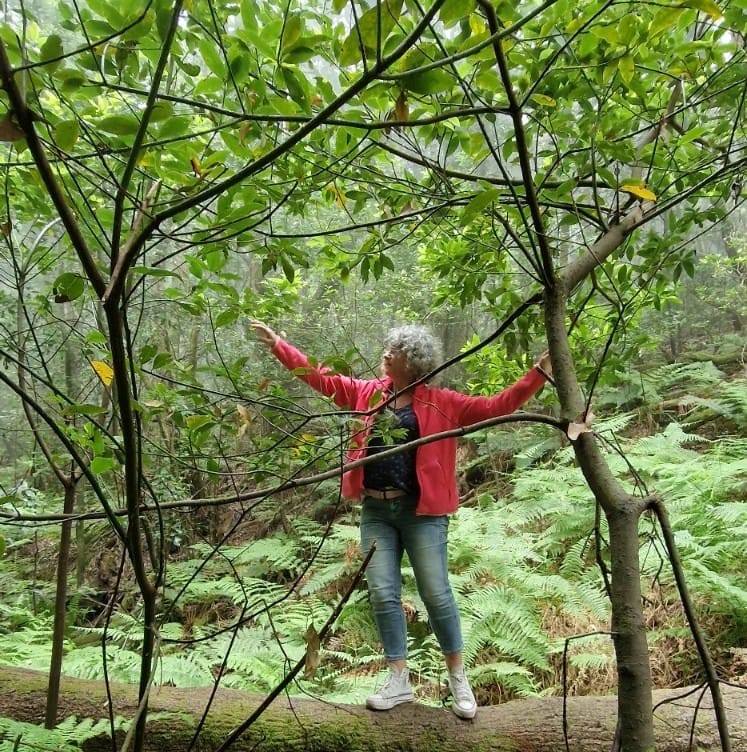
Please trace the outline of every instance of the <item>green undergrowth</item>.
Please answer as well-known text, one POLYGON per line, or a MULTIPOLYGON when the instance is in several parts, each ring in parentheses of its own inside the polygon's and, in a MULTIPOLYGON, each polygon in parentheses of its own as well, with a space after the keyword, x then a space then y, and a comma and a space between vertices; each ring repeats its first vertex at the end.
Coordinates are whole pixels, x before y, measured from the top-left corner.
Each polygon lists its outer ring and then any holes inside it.
MULTIPOLYGON (((450 571, 463 621, 466 660, 481 703, 560 692, 565 640, 573 635, 608 630, 609 606, 594 550, 595 503, 569 449, 543 427, 486 432, 473 438, 475 450, 461 471, 479 478, 449 528, 450 571)), ((722 667, 731 647, 743 647, 747 638, 747 572, 745 481, 747 474, 747 381, 727 381, 711 362, 661 368, 647 376, 632 375, 625 384, 598 397, 594 425, 613 471, 632 493, 659 492, 667 505, 689 583, 722 667), (718 440, 711 428, 718 421, 718 440)), ((329 527, 304 515, 287 515, 284 524, 262 538, 225 546, 193 580, 192 576, 212 547, 205 543, 191 544, 169 566, 161 607, 164 614, 180 594, 169 619, 161 626, 161 647, 153 682, 184 687, 210 687, 227 654, 221 685, 261 693, 272 689, 304 654, 311 626, 318 630, 331 613, 359 567, 358 510, 352 506, 329 527), (175 640, 198 640, 225 629, 219 636, 185 645, 175 640), (243 613, 244 624, 232 629, 243 613)), ((322 649, 319 669, 289 685, 290 693, 358 704, 381 679, 384 668, 365 588, 360 587, 346 605, 322 649)), ((6 597, 0 605, 0 660, 8 664, 47 670, 50 656, 52 582, 30 579, 26 539, 9 537, 0 575, 6 597)), ((665 685, 690 682, 699 672, 676 595, 671 571, 653 518, 641 519, 640 555, 655 679, 665 685)), ((403 600, 408 622, 410 668, 421 701, 440 705, 444 681, 442 660, 405 558, 403 600)), ((578 693, 614 690, 614 657, 608 635, 592 635, 569 643, 568 688, 578 693)), ((139 676, 140 616, 136 606, 117 610, 107 631, 107 665, 111 680, 135 683, 139 676)), ((68 675, 101 680, 103 624, 79 621, 68 629, 63 671, 68 675)), ((601 557, 608 561, 605 523, 601 516, 601 557)))

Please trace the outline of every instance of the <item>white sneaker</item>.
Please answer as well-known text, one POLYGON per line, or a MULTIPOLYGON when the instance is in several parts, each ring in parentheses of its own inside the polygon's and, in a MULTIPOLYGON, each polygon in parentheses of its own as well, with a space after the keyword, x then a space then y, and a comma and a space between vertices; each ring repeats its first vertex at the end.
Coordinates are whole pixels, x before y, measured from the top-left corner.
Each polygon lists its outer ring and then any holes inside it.
POLYGON ((469 683, 463 668, 453 673, 449 671, 448 680, 453 700, 452 705, 453 712, 459 717, 466 719, 471 719, 475 717, 477 708, 477 704, 469 683))
POLYGON ((366 700, 366 705, 369 709, 376 710, 388 710, 399 704, 413 701, 414 697, 409 680, 409 672, 406 667, 399 672, 392 668, 387 679, 381 688, 375 693, 369 696, 366 700))

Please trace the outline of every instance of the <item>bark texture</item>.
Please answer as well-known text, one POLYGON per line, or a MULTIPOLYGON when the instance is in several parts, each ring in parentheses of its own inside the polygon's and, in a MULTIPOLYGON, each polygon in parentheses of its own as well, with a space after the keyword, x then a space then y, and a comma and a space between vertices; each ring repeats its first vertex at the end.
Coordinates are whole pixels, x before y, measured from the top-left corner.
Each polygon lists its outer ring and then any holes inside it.
MULTIPOLYGON (((376 713, 360 707, 294 699, 292 712, 287 698, 278 699, 233 748, 238 751, 274 752, 278 750, 329 752, 381 752, 400 749, 412 752, 563 752, 562 698, 513 701, 500 706, 481 708, 474 722, 459 721, 449 710, 415 704, 403 705, 385 713, 376 713)), ((209 689, 152 688, 149 708, 154 715, 148 724, 144 749, 154 752, 186 752, 208 695, 209 689)), ((571 752, 605 752, 610 749, 615 728, 617 700, 615 696, 570 698, 568 704, 569 735, 571 752)), ((4 667, 0 671, 0 714, 19 720, 37 723, 43 722, 47 676, 40 672, 4 667)), ((195 750, 213 751, 232 729, 251 714, 263 697, 229 690, 219 691, 195 750)), ((656 713, 656 752, 687 752, 694 705, 700 692, 659 708, 656 713)), ((60 716, 101 718, 106 716, 106 698, 102 682, 63 678, 60 699, 60 716)), ((735 751, 747 752, 747 690, 725 687, 724 695, 735 751)), ((698 717, 693 748, 702 752, 719 749, 718 735, 709 695, 704 697, 698 717)), ((112 687, 116 714, 131 718, 137 706, 137 687, 117 684, 112 687)), ((111 752, 111 742, 104 737, 87 742, 85 748, 91 752, 111 752)), ((653 703, 685 693, 682 689, 654 691, 653 703)))

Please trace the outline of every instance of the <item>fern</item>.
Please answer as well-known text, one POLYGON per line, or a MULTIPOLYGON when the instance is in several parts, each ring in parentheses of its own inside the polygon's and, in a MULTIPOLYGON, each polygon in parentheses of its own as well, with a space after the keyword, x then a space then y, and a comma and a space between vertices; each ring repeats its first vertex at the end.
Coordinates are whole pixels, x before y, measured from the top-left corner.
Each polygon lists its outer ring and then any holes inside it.
MULTIPOLYGON (((87 741, 104 736, 110 737, 111 726, 108 719, 97 720, 85 719, 78 721, 74 715, 65 719, 53 729, 47 729, 42 726, 18 721, 0 716, 0 752, 80 752, 87 741)), ((130 723, 118 715, 114 720, 115 731, 125 729, 130 723)))

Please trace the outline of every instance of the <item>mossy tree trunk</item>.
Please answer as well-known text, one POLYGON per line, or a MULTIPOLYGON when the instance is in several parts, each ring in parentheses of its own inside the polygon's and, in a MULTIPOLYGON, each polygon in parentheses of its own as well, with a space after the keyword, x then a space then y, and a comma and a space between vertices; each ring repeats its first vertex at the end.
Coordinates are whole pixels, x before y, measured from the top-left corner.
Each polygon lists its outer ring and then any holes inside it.
MULTIPOLYGON (((565 747, 562 727, 563 703, 559 697, 512 701, 503 705, 480 708, 474 722, 458 720, 450 710, 409 703, 384 713, 371 712, 360 706, 338 705, 306 699, 292 699, 292 710, 286 697, 279 698, 232 747, 237 752, 252 750, 259 752, 345 752, 403 750, 414 752, 561 752, 565 747)), ((210 689, 178 689, 165 687, 151 689, 151 714, 144 749, 155 752, 187 752, 210 689)), ((610 749, 615 730, 617 700, 614 696, 569 698, 567 708, 570 749, 574 752, 598 752, 610 749)), ((45 674, 11 667, 0 672, 0 715, 37 724, 44 716, 45 674)), ((255 710, 264 697, 228 690, 219 690, 205 725, 193 749, 205 752, 215 750, 228 734, 255 710)), ((696 691, 657 710, 657 752, 687 752, 694 710, 700 693, 696 691)), ((61 716, 77 715, 78 719, 107 717, 104 683, 63 678, 60 699, 61 716)), ((735 749, 747 749, 747 692, 731 687, 725 696, 735 749)), ((703 752, 719 750, 718 732, 707 693, 698 711, 693 746, 703 752)), ((113 713, 132 719, 138 703, 136 686, 113 684, 113 713)), ((85 742, 87 752, 111 752, 111 740, 103 735, 85 742)), ((659 690, 652 695, 655 702, 685 694, 686 690, 659 690)))

